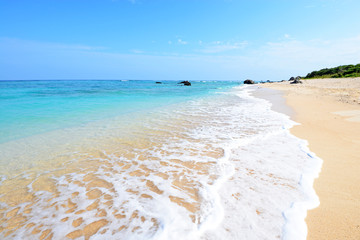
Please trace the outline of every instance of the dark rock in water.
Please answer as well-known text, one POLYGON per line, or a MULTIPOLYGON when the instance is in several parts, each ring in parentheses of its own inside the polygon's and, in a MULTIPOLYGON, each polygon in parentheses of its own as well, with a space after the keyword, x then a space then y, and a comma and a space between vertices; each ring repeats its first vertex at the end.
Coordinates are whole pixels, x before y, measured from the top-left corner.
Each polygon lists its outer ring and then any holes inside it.
POLYGON ((265 81, 268 83, 272 83, 273 82, 269 80, 265 81))
POLYGON ((248 79, 244 81, 244 84, 254 84, 256 83, 252 80, 248 79))
POLYGON ((281 82, 286 82, 286 80, 281 80, 281 82))
POLYGON ((162 82, 156 82, 156 84, 162 84, 162 82))
POLYGON ((191 86, 191 83, 188 81, 184 81, 177 83, 179 84, 183 84, 185 86, 191 86))
POLYGON ((296 78, 292 77, 288 80, 290 81, 294 81, 295 79, 296 78))

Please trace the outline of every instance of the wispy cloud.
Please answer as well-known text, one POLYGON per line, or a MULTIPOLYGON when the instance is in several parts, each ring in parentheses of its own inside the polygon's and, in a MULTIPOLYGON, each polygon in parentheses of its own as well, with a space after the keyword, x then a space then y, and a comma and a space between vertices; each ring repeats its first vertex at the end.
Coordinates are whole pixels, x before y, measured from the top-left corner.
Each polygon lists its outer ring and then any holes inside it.
POLYGON ((182 45, 186 45, 189 43, 186 41, 181 40, 183 39, 178 39, 178 43, 182 45))
POLYGON ((137 54, 144 54, 145 52, 141 50, 137 49, 132 49, 131 52, 137 54))
POLYGON ((326 67, 332 67, 347 64, 354 64, 360 62, 360 35, 352 38, 348 38, 332 40, 328 40, 316 39, 304 41, 296 40, 286 40, 275 42, 269 42, 259 48, 254 50, 247 55, 250 61, 256 61, 257 66, 262 69, 278 73, 278 75, 284 74, 293 75, 304 75, 314 70, 326 67))
POLYGON ((69 45, 59 44, 51 47, 54 47, 66 49, 79 50, 87 50, 91 51, 98 50, 105 50, 108 48, 104 47, 91 46, 83 45, 69 45))
POLYGON ((32 47, 38 49, 38 48, 58 50, 73 50, 94 51, 105 50, 109 48, 107 48, 102 46, 92 46, 80 44, 66 44, 62 43, 46 42, 42 42, 25 40, 13 38, 0 38, 0 41, 4 44, 21 47, 30 48, 32 47))
POLYGON ((197 52, 204 53, 220 53, 235 50, 241 49, 245 48, 248 44, 248 42, 247 41, 237 42, 226 42, 217 41, 210 43, 206 44, 201 42, 199 45, 203 45, 203 48, 196 50, 197 52))
POLYGON ((286 39, 290 39, 292 37, 288 34, 284 34, 284 38, 286 39))
MULTIPOLYGON (((275 80, 286 79, 294 75, 304 75, 319 68, 336 66, 344 64, 354 64, 360 62, 360 35, 350 38, 327 40, 319 39, 307 40, 283 39, 278 41, 268 42, 260 46, 255 46, 246 42, 227 42, 217 41, 209 43, 204 42, 196 44, 199 49, 191 54, 178 51, 167 53, 159 53, 134 49, 127 54, 114 52, 103 47, 90 46, 78 44, 45 43, 5 38, 0 38, 0 65, 7 71, 0 71, 0 79, 29 79, 72 78, 121 78, 144 79, 154 78, 165 79, 239 79, 250 78, 256 80, 270 79, 275 80)), ((177 40, 173 42, 173 47, 179 44, 177 40)))
POLYGON ((278 42, 271 42, 267 43, 264 47, 264 52, 274 57, 281 58, 294 59, 299 59, 301 61, 316 61, 320 62, 329 63, 333 62, 335 63, 340 61, 344 63, 350 61, 360 62, 360 35, 355 37, 351 38, 332 40, 325 40, 317 39, 305 41, 294 40, 278 42))

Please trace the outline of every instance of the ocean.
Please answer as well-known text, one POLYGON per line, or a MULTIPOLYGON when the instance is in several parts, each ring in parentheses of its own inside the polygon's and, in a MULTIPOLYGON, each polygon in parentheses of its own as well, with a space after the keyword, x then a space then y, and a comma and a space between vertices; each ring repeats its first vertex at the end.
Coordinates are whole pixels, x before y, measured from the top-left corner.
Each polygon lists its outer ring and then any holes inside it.
POLYGON ((271 110, 271 102, 252 96, 257 87, 243 85, 235 81, 191 81, 192 86, 183 86, 174 81, 163 81, 159 85, 155 81, 99 80, 54 80, 50 81, 0 81, 0 239, 223 239, 306 239, 307 233, 305 219, 307 210, 318 205, 318 199, 312 187, 313 181, 320 170, 321 162, 307 147, 307 142, 291 135, 289 129, 296 124, 288 116, 271 110))

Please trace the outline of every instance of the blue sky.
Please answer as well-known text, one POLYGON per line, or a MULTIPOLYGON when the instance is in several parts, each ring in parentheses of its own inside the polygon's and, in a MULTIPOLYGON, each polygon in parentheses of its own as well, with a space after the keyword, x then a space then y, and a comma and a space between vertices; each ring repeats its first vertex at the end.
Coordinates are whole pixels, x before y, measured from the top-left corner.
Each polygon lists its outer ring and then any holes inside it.
POLYGON ((250 0, 96 0, 0 0, 0 79, 137 79, 170 80, 187 79, 242 80, 248 78, 259 80, 276 80, 287 79, 293 75, 304 75, 314 70, 346 64, 355 64, 360 62, 360 1, 356 0, 250 0))

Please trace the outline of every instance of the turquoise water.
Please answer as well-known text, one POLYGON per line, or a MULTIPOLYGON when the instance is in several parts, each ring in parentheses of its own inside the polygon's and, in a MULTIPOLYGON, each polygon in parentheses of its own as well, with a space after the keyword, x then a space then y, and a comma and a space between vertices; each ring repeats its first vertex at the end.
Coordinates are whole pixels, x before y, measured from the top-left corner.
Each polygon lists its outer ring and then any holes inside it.
POLYGON ((250 96, 257 87, 239 86, 239 82, 192 81, 192 87, 182 86, 173 81, 164 81, 162 85, 151 81, 84 81, 0 81, 0 239, 164 239, 168 240, 187 239, 306 239, 306 226, 303 220, 307 209, 317 203, 311 184, 319 168, 319 161, 307 150, 305 142, 290 135, 289 128, 294 124, 287 116, 272 111, 270 102, 250 96))
POLYGON ((153 81, 89 80, 53 80, 51 81, 0 81, 0 143, 25 137, 61 128, 68 127, 132 112, 147 110, 184 101, 216 92, 220 89, 229 88, 239 84, 238 82, 215 81, 192 81, 192 86, 190 87, 180 85, 175 81, 163 81, 162 84, 157 84, 153 81))

